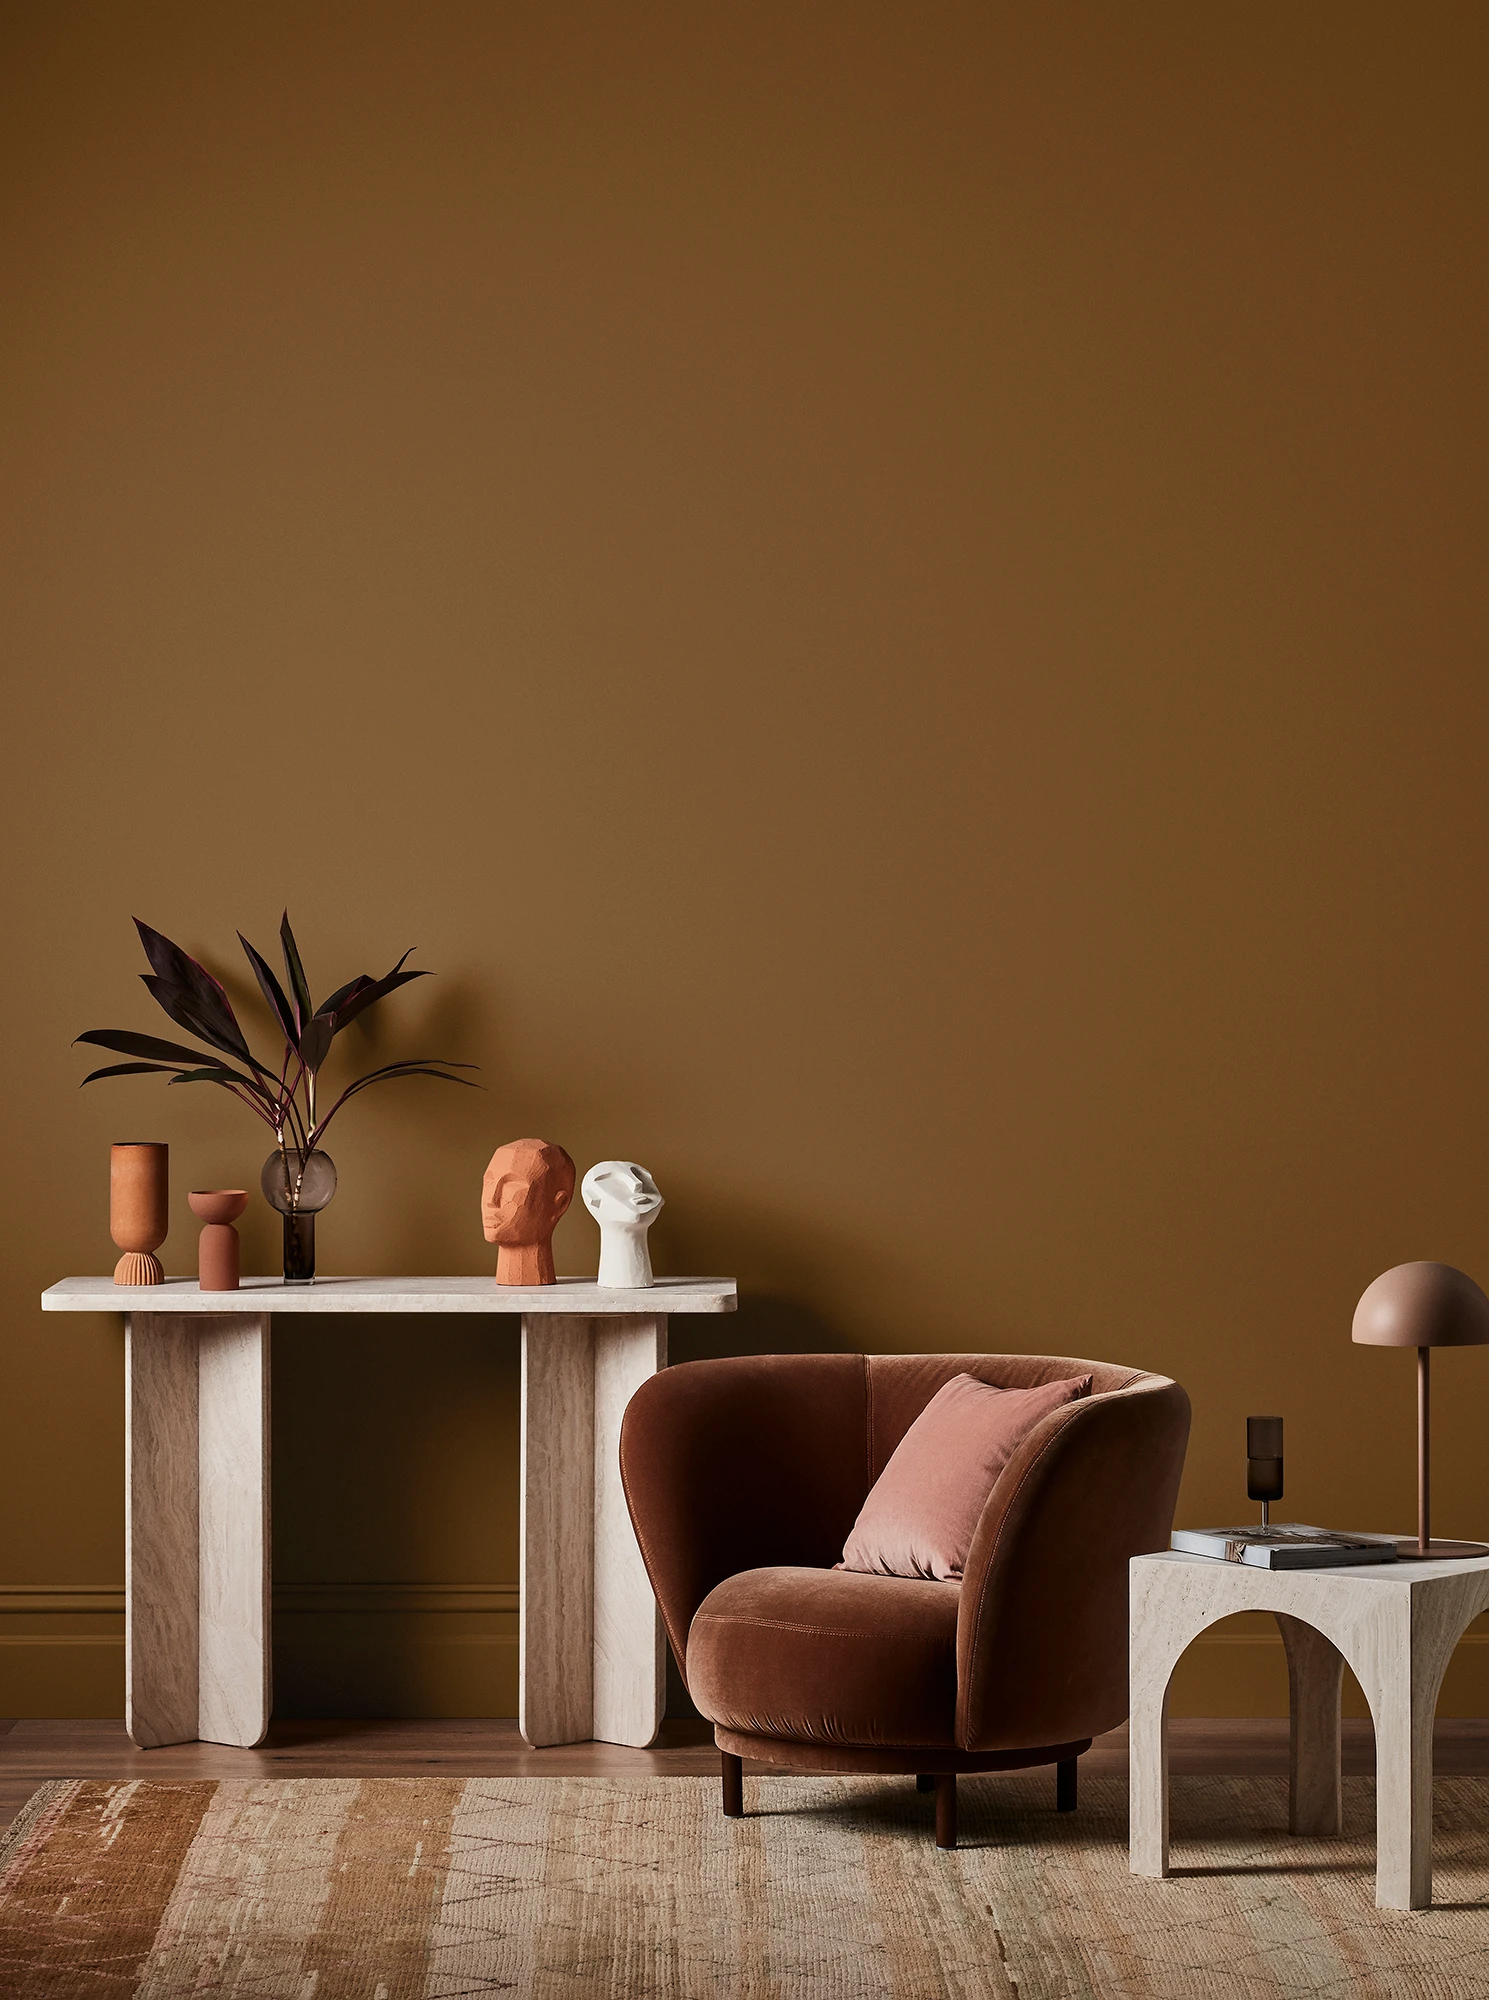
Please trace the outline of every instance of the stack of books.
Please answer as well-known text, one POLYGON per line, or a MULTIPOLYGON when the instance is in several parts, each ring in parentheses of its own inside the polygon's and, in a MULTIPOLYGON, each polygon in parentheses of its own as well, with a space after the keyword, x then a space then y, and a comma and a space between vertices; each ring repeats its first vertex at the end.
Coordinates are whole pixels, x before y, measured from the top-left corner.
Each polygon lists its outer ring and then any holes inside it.
POLYGON ((1397 1561, 1397 1537, 1326 1530, 1301 1524, 1276 1524, 1266 1527, 1174 1530, 1170 1546, 1177 1551, 1273 1570, 1326 1568, 1397 1561))

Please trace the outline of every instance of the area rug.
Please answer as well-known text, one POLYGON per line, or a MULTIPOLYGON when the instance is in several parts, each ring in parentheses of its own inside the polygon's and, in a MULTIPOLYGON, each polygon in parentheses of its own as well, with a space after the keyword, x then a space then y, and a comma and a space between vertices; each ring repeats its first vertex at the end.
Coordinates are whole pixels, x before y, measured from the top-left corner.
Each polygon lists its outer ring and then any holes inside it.
POLYGON ((1288 1838, 1281 1780, 1175 1779, 1173 1791, 1174 1877, 1160 1884, 1127 1873, 1125 1784, 1087 1779, 1076 1815, 1055 1814, 1050 1773, 963 1781, 961 1849, 939 1853, 930 1841, 931 1803, 905 1780, 794 1778, 747 1781, 747 1818, 724 1820, 716 1782, 686 1778, 292 1780, 159 1783, 60 1782, 35 1795, 0 1851, 0 1992, 9 2000, 178 2000, 208 1994, 267 2000, 461 2000, 466 1996, 657 1996, 657 2000, 1064 1999, 1159 2000, 1281 1995, 1489 1997, 1489 1780, 1445 1779, 1437 1784, 1435 1908, 1406 1916, 1373 1908, 1373 1787, 1349 1781, 1346 1834, 1329 1841, 1288 1838))

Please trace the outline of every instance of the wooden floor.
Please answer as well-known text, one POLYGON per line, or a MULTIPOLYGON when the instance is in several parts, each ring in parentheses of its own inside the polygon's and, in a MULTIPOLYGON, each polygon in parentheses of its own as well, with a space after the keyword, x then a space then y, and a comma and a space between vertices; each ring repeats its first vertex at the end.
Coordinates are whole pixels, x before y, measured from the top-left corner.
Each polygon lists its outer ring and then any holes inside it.
MULTIPOLYGON (((120 1721, 0 1720, 0 1828, 4 1828, 37 1786, 52 1778, 162 1779, 177 1778, 455 1775, 716 1775, 719 1765, 707 1723, 669 1720, 656 1747, 643 1751, 594 1742, 534 1751, 523 1743, 513 1719, 465 1719, 441 1721, 353 1720, 275 1722, 264 1745, 252 1751, 199 1743, 142 1751, 130 1742, 120 1721)), ((1171 1769, 1179 1774, 1285 1775, 1289 1759, 1286 1720, 1175 1720, 1171 1724, 1171 1769)), ((1436 1735, 1436 1769, 1444 1775, 1489 1773, 1489 1720, 1439 1720, 1436 1735)), ((1126 1775, 1126 1731, 1119 1730, 1099 1739, 1081 1763, 1087 1773, 1126 1775)), ((1345 1770, 1352 1775, 1373 1771, 1373 1736, 1368 1722, 1345 1721, 1345 1770)))

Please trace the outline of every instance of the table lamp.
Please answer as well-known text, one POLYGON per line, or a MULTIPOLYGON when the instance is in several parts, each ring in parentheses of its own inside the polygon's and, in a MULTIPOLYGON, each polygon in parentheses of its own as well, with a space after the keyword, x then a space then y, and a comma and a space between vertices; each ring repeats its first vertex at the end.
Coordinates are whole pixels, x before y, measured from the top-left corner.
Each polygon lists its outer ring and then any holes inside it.
POLYGON ((1418 1535, 1399 1543, 1398 1554, 1401 1559, 1444 1560, 1489 1555, 1489 1544, 1430 1539, 1430 1349, 1489 1343, 1489 1297, 1463 1272, 1439 1262, 1413 1262, 1391 1268, 1365 1290, 1355 1310, 1351 1338, 1358 1344, 1417 1348, 1418 1416, 1418 1535))

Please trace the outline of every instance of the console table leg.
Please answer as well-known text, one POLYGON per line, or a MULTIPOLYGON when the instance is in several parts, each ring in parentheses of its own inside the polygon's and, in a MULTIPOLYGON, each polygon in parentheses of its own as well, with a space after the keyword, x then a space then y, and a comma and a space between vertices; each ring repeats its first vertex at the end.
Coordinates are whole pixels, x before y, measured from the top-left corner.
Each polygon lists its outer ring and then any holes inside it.
POLYGON ((136 1314, 126 1317, 125 1376, 126 1422, 126 1725, 131 1738, 141 1749, 195 1740, 198 1735, 198 1330, 190 1317, 136 1314))
POLYGON ((534 1747, 587 1740, 593 1735, 594 1693, 593 1685, 594 1465, 594 1321, 588 1318, 547 1314, 522 1317, 519 1728, 525 1740, 534 1747))
POLYGON ((602 1741, 644 1747, 656 1740, 665 1708, 665 1651, 661 1619, 631 1523, 620 1477, 619 1436, 626 1405, 641 1383, 666 1365, 667 1323, 666 1317, 616 1316, 594 1322, 594 1418, 593 1737, 602 1741))
POLYGON ((1290 1681, 1290 1832, 1305 1835, 1338 1835, 1342 1825, 1341 1700, 1344 1659, 1330 1639, 1300 1618, 1281 1612, 1274 1614, 1285 1645, 1290 1681))
POLYGON ((199 1505, 199 1737, 206 1741, 252 1748, 265 1739, 271 1714, 272 1676, 270 1542, 270 1317, 237 1315, 198 1321, 199 1505))
POLYGON ((141 1748, 201 1739, 250 1748, 263 1740, 270 1715, 268 1398, 269 1316, 134 1314, 126 1327, 126 1715, 129 1734, 141 1748))
POLYGON ((533 1747, 594 1739, 639 1746, 652 1743, 660 1726, 666 1696, 661 1620, 629 1519, 619 1472, 619 1433, 625 1406, 639 1384, 666 1363, 666 1317, 634 1316, 585 1317, 542 1314, 523 1318, 519 1728, 533 1747))

